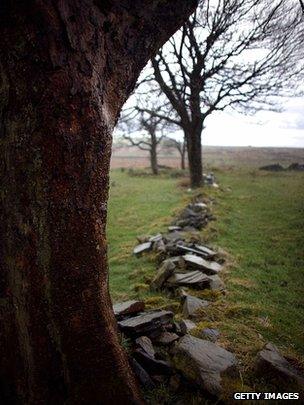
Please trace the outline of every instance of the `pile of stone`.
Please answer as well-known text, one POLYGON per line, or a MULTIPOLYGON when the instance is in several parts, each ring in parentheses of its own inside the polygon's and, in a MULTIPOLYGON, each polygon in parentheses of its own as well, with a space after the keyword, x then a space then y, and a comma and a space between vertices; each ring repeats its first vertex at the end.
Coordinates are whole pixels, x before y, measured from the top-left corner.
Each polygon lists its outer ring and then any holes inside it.
POLYGON ((284 167, 282 165, 278 164, 269 164, 271 165, 266 165, 259 168, 261 170, 267 171, 271 171, 275 172, 284 171, 284 167))
MULTIPOLYGON (((174 315, 171 311, 159 310, 145 311, 144 301, 129 301, 114 305, 114 312, 118 322, 119 329, 124 336, 128 338, 131 344, 129 349, 130 363, 142 386, 147 389, 152 389, 159 383, 166 384, 169 389, 177 391, 190 384, 194 384, 204 392, 212 396, 219 397, 222 392, 222 378, 226 375, 237 377, 237 362, 235 356, 214 342, 218 338, 218 331, 210 329, 203 331, 200 339, 187 333, 197 325, 188 318, 179 322, 174 321, 174 315)), ((194 318, 196 313, 200 308, 209 304, 195 297, 184 295, 182 299, 183 303, 183 315, 194 318)))
MULTIPOLYGON (((150 286, 151 290, 167 291, 172 295, 180 297, 180 311, 182 318, 178 323, 174 318, 173 312, 165 310, 145 310, 144 301, 130 301, 114 305, 114 311, 120 332, 131 341, 130 363, 142 386, 147 389, 152 389, 158 384, 163 384, 176 393, 194 385, 208 396, 220 398, 223 390, 223 377, 238 378, 239 374, 235 356, 217 343, 221 333, 216 329, 208 328, 199 328, 197 322, 212 303, 194 296, 196 290, 208 289, 224 292, 225 286, 219 275, 223 269, 223 260, 215 250, 189 238, 189 232, 195 232, 205 226, 212 217, 205 202, 198 201, 188 205, 168 228, 168 232, 138 238, 140 244, 134 248, 133 254, 140 257, 144 252, 156 251, 162 259, 150 286), (192 296, 187 292, 192 290, 192 296)), ((257 373, 271 382, 283 381, 287 383, 286 389, 293 387, 302 389, 304 380, 299 373, 278 351, 273 345, 267 344, 257 357, 256 364, 257 373)))
POLYGON ((304 171, 304 164, 295 163, 291 163, 293 164, 290 164, 288 168, 287 169, 287 170, 298 171, 304 171))
POLYGON ((292 163, 286 168, 279 164, 272 164, 260 167, 260 170, 277 172, 282 171, 288 170, 289 171, 304 171, 304 164, 294 163, 292 163))
POLYGON ((203 180, 205 185, 207 185, 211 186, 215 188, 219 188, 218 184, 216 182, 215 177, 213 172, 206 174, 205 172, 203 175, 203 180))
POLYGON ((165 260, 162 262, 153 279, 151 285, 151 290, 167 290, 171 291, 180 287, 187 287, 199 290, 209 289, 214 290, 224 291, 225 287, 223 282, 220 278, 218 274, 222 269, 222 265, 221 265, 215 261, 209 261, 195 254, 185 254, 185 255, 173 257, 165 260))
POLYGON ((172 225, 177 228, 169 228, 176 232, 182 230, 189 232, 196 230, 200 230, 205 227, 210 221, 215 219, 213 215, 210 213, 206 204, 202 202, 195 202, 197 203, 190 204, 183 210, 173 222, 172 225))
MULTIPOLYGON (((187 206, 178 216, 168 228, 168 232, 163 234, 160 233, 154 236, 144 236, 138 237, 139 245, 134 248, 134 255, 139 256, 142 254, 153 250, 159 252, 165 253, 172 256, 187 252, 191 253, 195 249, 200 249, 192 245, 193 244, 186 243, 186 233, 196 232, 206 226, 210 221, 215 219, 213 215, 210 213, 206 204, 202 202, 196 202, 187 206)), ((211 253, 204 248, 199 254, 207 257, 211 253)))
POLYGON ((206 288, 210 289, 223 291, 225 287, 219 275, 223 267, 219 261, 223 261, 218 256, 217 252, 204 245, 194 242, 188 240, 188 232, 195 231, 206 225, 212 216, 209 212, 206 204, 202 202, 196 202, 187 206, 168 229, 168 233, 160 234, 152 236, 137 238, 141 243, 134 248, 133 254, 139 256, 145 252, 154 251, 160 253, 163 260, 151 284, 151 288, 154 290, 166 289, 171 291, 180 287, 188 287, 201 290, 206 288))

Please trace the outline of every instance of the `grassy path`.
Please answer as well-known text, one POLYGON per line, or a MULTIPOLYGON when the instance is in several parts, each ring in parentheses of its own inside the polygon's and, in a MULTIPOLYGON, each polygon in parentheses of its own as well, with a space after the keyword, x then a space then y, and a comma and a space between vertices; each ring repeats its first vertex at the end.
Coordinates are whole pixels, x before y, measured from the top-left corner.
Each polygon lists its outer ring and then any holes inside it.
POLYGON ((242 173, 224 173, 219 176, 221 184, 232 188, 230 192, 221 193, 216 211, 218 216, 217 231, 214 242, 229 251, 236 260, 235 266, 227 278, 229 295, 228 300, 230 307, 228 311, 232 319, 228 318, 224 321, 229 340, 240 345, 240 349, 248 350, 248 338, 245 333, 255 335, 258 342, 260 335, 265 339, 273 341, 283 349, 296 351, 304 356, 304 191, 304 173, 282 173, 244 172, 242 173), (242 330, 246 336, 240 336, 242 330))
MULTIPOLYGON (((231 264, 225 275, 228 290, 228 294, 214 302, 207 315, 207 321, 221 330, 222 334, 221 343, 238 354, 246 369, 246 359, 253 358, 256 352, 265 341, 271 340, 285 352, 304 356, 303 334, 304 310, 304 173, 264 173, 256 171, 231 171, 218 174, 219 182, 225 190, 212 191, 218 201, 214 211, 218 218, 202 235, 210 243, 225 249, 232 257, 231 264)), ((108 230, 110 267, 110 283, 113 300, 117 300, 133 296, 151 296, 147 289, 147 284, 155 269, 153 258, 146 256, 138 260, 130 255, 137 235, 155 233, 164 230, 174 212, 188 201, 190 195, 177 187, 175 179, 163 178, 131 177, 119 171, 112 171, 112 181, 116 183, 111 189, 108 230)))

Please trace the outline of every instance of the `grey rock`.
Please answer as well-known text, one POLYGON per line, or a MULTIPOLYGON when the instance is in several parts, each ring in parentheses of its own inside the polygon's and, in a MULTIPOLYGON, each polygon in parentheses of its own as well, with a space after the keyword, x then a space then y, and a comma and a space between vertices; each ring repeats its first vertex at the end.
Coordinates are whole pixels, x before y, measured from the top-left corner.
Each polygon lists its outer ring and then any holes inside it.
POLYGON ((140 244, 148 242, 151 236, 149 235, 139 235, 141 236, 137 236, 137 238, 136 238, 140 244))
POLYGON ((208 222, 208 218, 207 215, 201 215, 203 216, 192 217, 185 219, 181 219, 177 220, 175 224, 183 228, 188 227, 192 227, 196 229, 200 229, 205 226, 206 226, 208 222))
POLYGON ((155 355, 155 351, 151 340, 146 336, 139 336, 135 341, 136 345, 141 349, 147 353, 150 357, 154 357, 155 355))
POLYGON ((156 235, 149 238, 149 242, 153 242, 152 243, 161 241, 162 239, 162 233, 161 235, 160 233, 156 235))
POLYGON ((175 243, 179 241, 183 241, 185 238, 183 234, 181 232, 177 231, 174 231, 164 235, 165 240, 168 242, 173 242, 175 243))
POLYGON ((133 251, 133 254, 137 256, 142 254, 142 253, 150 251, 152 248, 152 242, 148 241, 149 242, 146 242, 136 246, 133 251))
POLYGON ((157 252, 160 252, 165 253, 166 251, 166 246, 163 240, 164 239, 161 239, 153 243, 153 250, 157 252))
POLYGON ((163 285, 166 281, 173 273, 176 267, 175 263, 169 259, 168 259, 163 262, 161 266, 157 272, 150 285, 152 290, 157 290, 161 289, 163 285))
POLYGON ((222 270, 222 266, 216 262, 211 262, 192 254, 187 254, 183 256, 183 259, 188 266, 195 269, 200 270, 205 273, 209 275, 213 275, 218 273, 222 270))
POLYGON ((114 313, 117 318, 120 318, 126 315, 131 315, 144 311, 145 307, 145 303, 143 301, 131 300, 130 301, 126 301, 121 303, 117 303, 113 305, 113 307, 114 313))
POLYGON ((200 212, 206 210, 208 208, 206 203, 201 202, 195 202, 197 203, 189 204, 188 207, 195 212, 200 212))
POLYGON ((194 318, 198 315, 197 312, 201 309, 207 307, 209 304, 209 302, 205 300, 200 299, 196 297, 189 295, 185 297, 183 305, 183 310, 182 315, 187 318, 194 318))
POLYGON ((155 384, 154 383, 145 369, 133 358, 130 359, 131 366, 141 385, 146 389, 150 390, 155 388, 155 384))
POLYGON ((197 218, 200 218, 200 214, 191 209, 192 208, 186 207, 179 215, 179 219, 197 218))
POLYGON ((178 226, 174 226, 173 224, 173 226, 169 226, 168 229, 169 232, 180 231, 182 230, 182 228, 178 226))
POLYGON ((222 281, 218 275, 211 275, 213 276, 209 276, 209 283, 210 283, 209 287, 211 290, 218 291, 224 291, 225 289, 225 285, 223 281, 222 281))
POLYGON ((192 330, 196 328, 196 324, 192 321, 188 319, 184 319, 180 321, 180 327, 183 334, 187 334, 188 333, 192 330))
POLYGON ((193 233, 198 232, 197 228, 196 228, 192 226, 185 226, 183 229, 184 232, 193 233))
POLYGON ((157 338, 156 342, 159 344, 164 345, 169 345, 178 339, 179 339, 179 337, 176 333, 168 332, 164 332, 157 338))
POLYGON ((220 336, 220 332, 216 329, 208 328, 206 328, 201 331, 201 336, 203 339, 207 339, 213 342, 217 341, 220 336))
POLYGON ((236 376, 237 368, 237 362, 235 356, 231 353, 215 344, 209 341, 196 338, 190 335, 186 335, 177 342, 174 348, 174 354, 173 361, 177 369, 179 369, 185 377, 199 386, 205 391, 214 396, 218 397, 222 394, 221 380, 224 375, 236 376))
POLYGON ((282 384, 285 389, 292 389, 292 387, 296 388, 304 389, 304 376, 300 375, 299 371, 287 361, 287 359, 281 355, 277 347, 270 343, 269 343, 264 346, 263 350, 259 352, 256 361, 256 368, 257 372, 263 376, 263 378, 267 377, 268 379, 273 380, 276 384, 279 380, 280 387, 282 384))
POLYGON ((202 252, 206 254, 211 258, 215 256, 216 256, 217 253, 211 249, 205 246, 200 245, 196 244, 194 244, 194 248, 197 250, 202 252))
POLYGON ((200 250, 187 246, 179 245, 178 247, 179 251, 183 254, 185 254, 189 253, 197 255, 204 258, 209 258, 209 255, 206 253, 200 250))
POLYGON ((191 271, 193 272, 179 273, 175 273, 170 277, 166 280, 165 286, 170 287, 181 287, 179 286, 190 287, 200 289, 210 288, 210 278, 206 275, 204 274, 200 271, 191 271))
POLYGON ((119 321, 118 324, 119 327, 125 334, 133 336, 148 335, 160 335, 162 332, 164 327, 172 321, 173 317, 173 313, 170 311, 159 310, 161 311, 152 311, 139 314, 137 316, 119 321))
POLYGON ((141 349, 137 349, 133 354, 135 358, 140 364, 143 367, 150 373, 155 375, 164 374, 168 375, 172 374, 173 369, 169 362, 167 362, 163 360, 159 360, 157 359, 153 356, 151 356, 147 353, 141 349))

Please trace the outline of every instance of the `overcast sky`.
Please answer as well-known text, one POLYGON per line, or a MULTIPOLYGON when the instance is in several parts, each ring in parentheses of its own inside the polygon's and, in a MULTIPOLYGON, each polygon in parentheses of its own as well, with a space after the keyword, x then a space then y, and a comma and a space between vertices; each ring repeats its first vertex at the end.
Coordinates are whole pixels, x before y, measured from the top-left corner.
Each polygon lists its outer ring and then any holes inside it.
POLYGON ((284 111, 279 113, 262 111, 253 116, 249 117, 238 114, 220 113, 213 113, 206 122, 206 128, 202 135, 202 144, 207 145, 232 146, 267 146, 290 147, 300 147, 304 148, 304 98, 294 98, 286 101, 284 111))

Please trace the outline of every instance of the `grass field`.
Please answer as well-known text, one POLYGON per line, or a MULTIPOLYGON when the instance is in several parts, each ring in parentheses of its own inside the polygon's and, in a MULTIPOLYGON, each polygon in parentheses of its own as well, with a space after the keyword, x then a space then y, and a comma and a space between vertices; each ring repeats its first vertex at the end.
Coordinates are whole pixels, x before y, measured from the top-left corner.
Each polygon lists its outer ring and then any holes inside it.
MULTIPOLYGON (((203 192, 216 198, 214 209, 217 221, 211 222, 207 229, 202 231, 202 238, 212 246, 219 247, 226 251, 227 264, 224 276, 228 292, 225 296, 217 297, 202 318, 202 324, 219 328, 221 332, 220 344, 235 352, 241 363, 245 384, 252 388, 256 383, 251 378, 253 360, 257 352, 266 341, 273 341, 287 356, 296 357, 303 365, 304 353, 304 194, 304 173, 287 172, 277 173, 269 173, 247 168, 240 170, 220 170, 216 174, 221 187, 218 191, 205 188, 203 192)), ((112 296, 115 301, 131 297, 144 298, 148 304, 168 306, 177 304, 171 302, 164 296, 155 297, 148 291, 148 284, 155 270, 156 265, 153 256, 147 255, 138 259, 132 256, 132 249, 136 243, 136 236, 144 234, 153 234, 165 230, 173 215, 186 204, 194 193, 178 186, 178 180, 168 177, 131 177, 125 172, 114 170, 111 176, 112 182, 109 212, 108 237, 109 241, 110 283, 112 296)))

